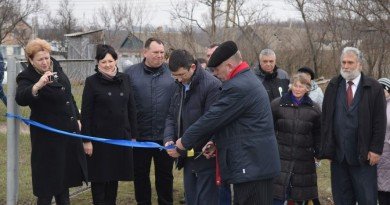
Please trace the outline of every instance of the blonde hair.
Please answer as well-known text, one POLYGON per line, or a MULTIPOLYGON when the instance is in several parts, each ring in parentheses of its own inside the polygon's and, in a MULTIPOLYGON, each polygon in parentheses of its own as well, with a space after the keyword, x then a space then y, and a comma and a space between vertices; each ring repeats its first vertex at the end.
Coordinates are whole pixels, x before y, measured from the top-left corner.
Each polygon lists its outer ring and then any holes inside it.
POLYGON ((302 73, 298 73, 298 74, 293 75, 290 80, 289 89, 290 91, 292 87, 295 83, 299 82, 304 85, 305 85, 309 92, 311 89, 311 83, 307 77, 303 74, 302 73))
POLYGON ((25 49, 26 56, 28 59, 26 60, 34 58, 35 54, 41 51, 46 51, 50 53, 51 51, 51 45, 46 41, 39 38, 37 38, 28 42, 25 49))

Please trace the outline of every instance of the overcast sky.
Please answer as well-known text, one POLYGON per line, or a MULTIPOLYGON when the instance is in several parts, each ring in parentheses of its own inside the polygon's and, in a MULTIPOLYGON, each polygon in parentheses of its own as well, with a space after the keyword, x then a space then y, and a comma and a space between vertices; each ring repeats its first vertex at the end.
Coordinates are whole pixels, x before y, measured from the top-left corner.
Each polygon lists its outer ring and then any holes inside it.
MULTIPOLYGON (((171 25, 171 18, 169 10, 172 10, 171 2, 182 1, 184 0, 126 0, 132 2, 135 7, 139 7, 139 4, 144 4, 150 10, 149 23, 154 26, 158 26, 171 25)), ((110 8, 110 4, 116 0, 69 0, 74 6, 74 13, 78 19, 82 24, 87 25, 91 20, 95 11, 96 13, 98 9, 103 6, 110 8)), ((274 19, 281 20, 286 20, 290 18, 294 18, 299 19, 299 13, 290 5, 284 2, 286 0, 253 0, 256 2, 261 2, 265 3, 269 5, 268 11, 273 14, 274 19)), ((41 0, 45 8, 51 11, 53 15, 58 10, 61 0, 41 0)), ((200 9, 199 13, 208 12, 204 9, 200 9)))

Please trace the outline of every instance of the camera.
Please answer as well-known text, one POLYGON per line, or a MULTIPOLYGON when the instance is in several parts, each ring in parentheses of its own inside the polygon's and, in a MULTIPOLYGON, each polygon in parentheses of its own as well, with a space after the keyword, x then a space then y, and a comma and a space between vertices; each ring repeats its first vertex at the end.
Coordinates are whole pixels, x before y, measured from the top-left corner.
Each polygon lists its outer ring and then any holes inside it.
POLYGON ((58 77, 57 72, 53 72, 52 75, 48 76, 49 81, 53 82, 57 82, 58 81, 58 77))

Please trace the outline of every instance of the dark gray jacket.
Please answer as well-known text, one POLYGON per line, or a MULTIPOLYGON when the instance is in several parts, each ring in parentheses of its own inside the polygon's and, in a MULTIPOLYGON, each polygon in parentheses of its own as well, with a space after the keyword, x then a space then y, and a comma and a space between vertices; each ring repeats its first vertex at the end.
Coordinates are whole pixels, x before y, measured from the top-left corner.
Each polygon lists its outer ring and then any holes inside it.
MULTIPOLYGON (((190 85, 190 89, 186 92, 184 91, 184 87, 181 83, 177 83, 177 86, 171 100, 170 110, 166 122, 164 137, 164 143, 170 141, 175 141, 180 138, 186 129, 200 118, 219 97, 221 82, 207 71, 198 66, 197 66, 190 85)), ((209 135, 204 137, 205 138, 198 142, 194 149, 196 153, 201 152, 203 146, 210 140, 211 136, 209 135)), ((178 167, 180 169, 183 164, 186 156, 181 156, 179 160, 178 167)))
MULTIPOLYGON (((165 130, 164 135, 164 142, 171 141, 175 141, 182 136, 185 130, 205 113, 209 108, 218 98, 220 91, 221 82, 219 80, 200 67, 198 65, 193 77, 192 81, 190 85, 190 89, 186 92, 184 91, 184 87, 181 83, 177 83, 175 91, 172 97, 171 102, 169 113, 166 122, 165 130), (181 109, 181 118, 179 117, 180 113, 180 107, 181 109)), ((197 147, 196 151, 201 151, 202 147, 197 147)), ((204 145, 206 143, 200 143, 204 145)))
POLYGON ((137 140, 143 140, 162 141, 165 124, 165 120, 168 112, 171 97, 174 91, 175 84, 167 65, 165 64, 154 70, 149 69, 145 64, 145 59, 143 62, 131 66, 124 72, 130 76, 130 83, 133 88, 137 111, 138 129, 138 136, 137 140))
POLYGON ((216 134, 214 140, 217 145, 218 155, 218 160, 220 167, 222 180, 226 183, 233 184, 272 178, 278 175, 280 171, 280 162, 274 130, 272 115, 269 101, 265 90, 261 83, 253 73, 249 69, 245 69, 237 74, 235 77, 225 82, 222 87, 220 97, 201 118, 187 129, 182 138, 182 142, 185 148, 189 149, 193 147, 206 136, 212 133, 216 134))

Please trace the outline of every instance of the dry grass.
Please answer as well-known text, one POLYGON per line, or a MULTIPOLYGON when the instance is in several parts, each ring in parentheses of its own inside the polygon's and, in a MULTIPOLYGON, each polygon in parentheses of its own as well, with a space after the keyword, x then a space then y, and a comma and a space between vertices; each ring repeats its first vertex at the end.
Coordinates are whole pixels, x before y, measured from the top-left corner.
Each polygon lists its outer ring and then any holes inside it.
MULTIPOLYGON (((30 141, 28 135, 22 135, 19 139, 19 204, 35 204, 35 198, 32 194, 30 164, 30 141)), ((326 161, 322 161, 322 165, 318 170, 318 182, 320 199, 323 205, 331 204, 331 195, 330 182, 329 163, 326 161)), ((135 204, 133 182, 120 182, 117 203, 118 205, 135 204)), ((0 204, 5 204, 6 196, 6 154, 2 154, 0 157, 0 204)), ((178 204, 183 195, 182 172, 174 169, 174 198, 175 204, 178 204)), ((92 199, 90 191, 88 190, 72 197, 71 201, 73 205, 79 205, 92 204, 92 199)), ((6 150, 6 138, 5 133, 0 133, 0 150, 6 150)), ((153 193, 152 193, 154 204, 157 204, 156 194, 154 188, 154 178, 153 174, 154 170, 152 168, 151 173, 151 178, 153 189, 153 193)), ((77 188, 70 191, 73 192, 77 190, 77 188)))
MULTIPOLYGON (((36 204, 35 202, 36 198, 32 195, 31 173, 30 164, 30 140, 28 135, 21 135, 19 139, 19 185, 18 204, 36 204)), ((117 203, 118 205, 135 204, 133 182, 120 182, 119 186, 117 203)), ((6 161, 7 157, 6 153, 0 155, 0 204, 6 204, 6 181, 7 165, 6 161)), ((183 195, 182 172, 174 169, 174 197, 175 203, 176 205, 183 195)), ((90 189, 77 195, 70 200, 73 205, 79 205, 92 204, 92 199, 90 189)), ((5 133, 0 133, 0 150, 6 150, 7 146, 6 137, 5 133)), ((153 204, 157 204, 157 199, 154 187, 154 170, 152 167, 151 172, 151 179, 153 190, 152 194, 153 200, 153 204)), ((80 188, 71 189, 71 193, 76 191, 80 188)))

